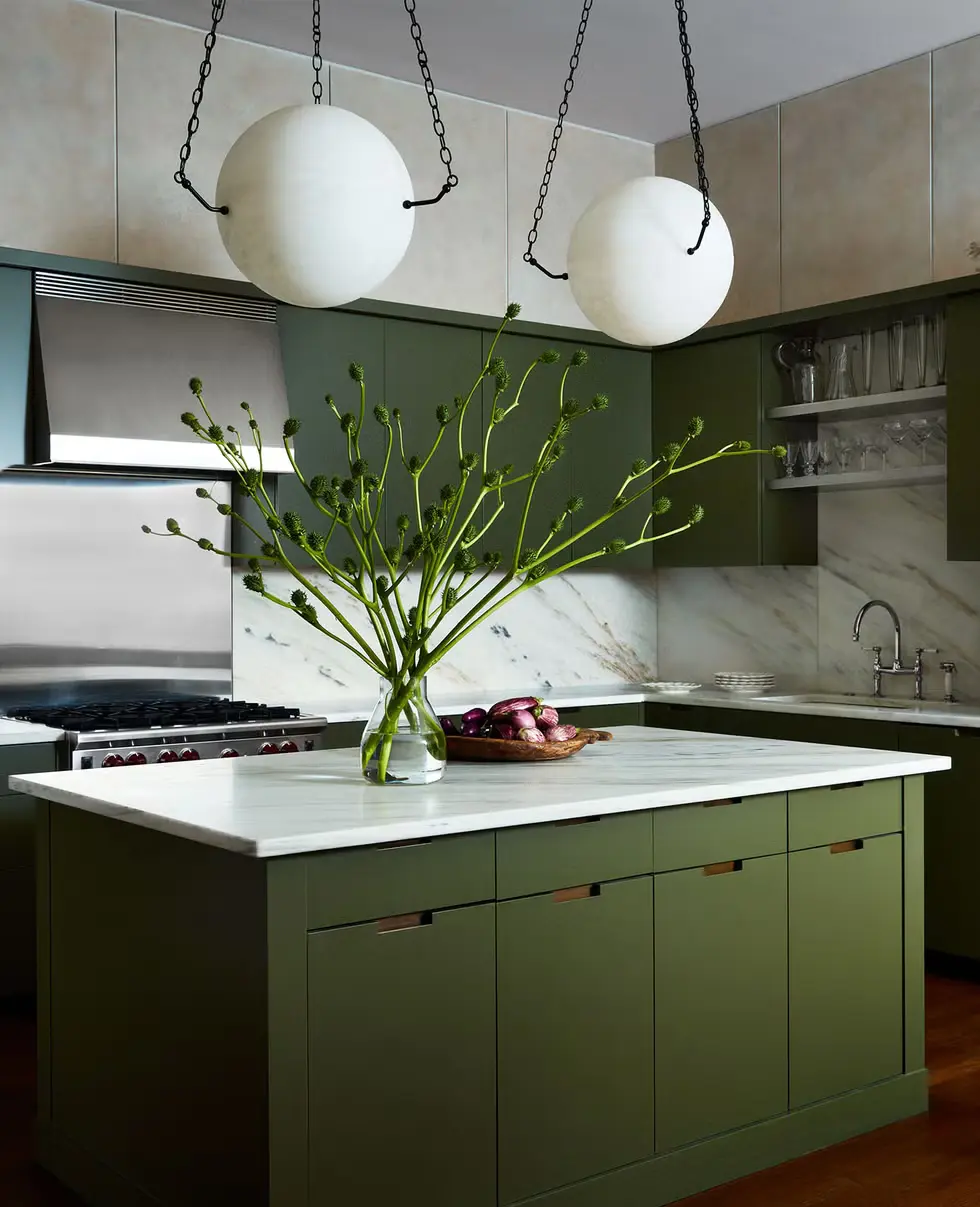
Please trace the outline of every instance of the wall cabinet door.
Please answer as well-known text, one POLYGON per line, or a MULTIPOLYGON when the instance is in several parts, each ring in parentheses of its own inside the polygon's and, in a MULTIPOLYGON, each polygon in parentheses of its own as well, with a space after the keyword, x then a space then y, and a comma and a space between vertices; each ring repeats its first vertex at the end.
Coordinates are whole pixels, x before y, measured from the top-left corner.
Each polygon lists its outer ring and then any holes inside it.
POLYGON ((795 1108, 900 1074, 903 1068, 903 976, 902 835, 893 834, 860 841, 852 850, 847 842, 789 854, 790 1078, 790 1107, 795 1108))
MULTIPOLYGON (((705 518, 695 528, 657 544, 654 555, 658 566, 729 566, 775 564, 816 564, 816 492, 768 492, 764 483, 778 472, 774 459, 765 455, 728 458, 667 480, 661 492, 672 500, 672 509, 658 520, 657 531, 665 532, 686 522, 694 503, 705 507, 705 518)), ((765 410, 781 401, 781 383, 771 357, 772 338, 764 335, 749 336, 659 351, 654 354, 654 452, 659 453, 668 442, 681 442, 693 415, 705 419, 704 431, 678 464, 704 456, 740 438, 760 448, 805 434, 797 425, 782 424, 777 432, 764 419, 765 410)))
POLYGON ((26 269, 0 268, 0 468, 23 463, 26 458, 27 402, 32 313, 32 273, 26 269))
POLYGON ((772 856, 655 875, 654 879, 656 1022, 656 1146, 659 1153, 787 1111, 787 1030, 788 994, 786 898, 786 855, 772 856))
MULTIPOLYGON (((277 313, 289 410, 303 425, 294 442, 299 466, 307 480, 318 474, 349 476, 346 439, 335 416, 324 400, 327 394, 333 395, 338 411, 359 414, 360 396, 358 385, 349 376, 348 368, 352 361, 364 365, 367 403, 360 445, 361 453, 373 471, 379 471, 384 459, 385 432, 372 416, 373 407, 383 400, 385 388, 384 319, 377 317, 280 305, 277 313)), ((289 510, 298 512, 308 528, 325 533, 328 522, 292 475, 281 475, 278 484, 278 508, 280 515, 289 510)), ((331 540, 327 553, 335 565, 354 552, 352 543, 341 530, 331 540)))
POLYGON ((947 425, 948 435, 946 501, 947 555, 948 560, 980 560, 980 493, 977 489, 975 448, 980 437, 980 413, 976 404, 980 391, 980 364, 977 357, 977 349, 980 338, 980 294, 949 298, 947 305, 947 425))
POLYGON ((311 1206, 387 1204, 412 1207, 496 1207, 494 952, 494 906, 482 905, 422 915, 425 924, 386 930, 397 922, 373 923, 312 933, 308 941, 309 995, 309 1138, 311 1206))
POLYGON ((653 1155, 653 922, 651 878, 639 878, 591 886, 591 895, 547 894, 498 904, 498 1001, 499 1203, 508 1204, 653 1155))

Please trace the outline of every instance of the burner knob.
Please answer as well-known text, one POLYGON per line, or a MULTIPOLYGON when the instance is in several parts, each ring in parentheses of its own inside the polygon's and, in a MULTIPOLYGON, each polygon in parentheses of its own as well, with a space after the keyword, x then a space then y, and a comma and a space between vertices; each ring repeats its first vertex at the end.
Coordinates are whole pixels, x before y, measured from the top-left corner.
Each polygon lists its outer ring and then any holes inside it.
POLYGON ((279 748, 281 753, 292 753, 298 751, 298 747, 294 741, 286 740, 281 743, 279 748))
POLYGON ((192 748, 184 748, 180 753, 179 757, 181 761, 191 761, 200 759, 200 755, 198 751, 192 748))
POLYGON ((147 763, 146 755, 141 752, 135 752, 126 757, 125 762, 129 765, 143 765, 147 763))
POLYGON ((239 752, 232 748, 226 748, 220 752, 220 758, 227 758, 240 757, 239 752))
POLYGON ((258 754, 263 755, 267 755, 279 753, 280 751, 279 747, 275 744, 270 742, 266 742, 260 747, 258 754))
POLYGON ((176 752, 172 750, 163 750, 157 757, 157 763, 170 763, 178 760, 178 756, 176 752))
POLYGON ((109 754, 103 759, 102 764, 103 767, 116 767, 125 765, 125 760, 120 756, 116 754, 109 754))

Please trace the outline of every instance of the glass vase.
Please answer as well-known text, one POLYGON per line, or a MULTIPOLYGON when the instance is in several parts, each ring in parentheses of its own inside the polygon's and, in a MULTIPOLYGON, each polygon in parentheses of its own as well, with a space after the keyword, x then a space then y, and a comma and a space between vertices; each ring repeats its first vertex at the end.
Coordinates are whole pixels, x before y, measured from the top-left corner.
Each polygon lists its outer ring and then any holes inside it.
POLYGON ((444 773, 447 756, 445 733, 428 700, 426 678, 395 680, 380 679, 378 701, 363 733, 360 748, 362 776, 372 784, 424 785, 438 781, 444 773))

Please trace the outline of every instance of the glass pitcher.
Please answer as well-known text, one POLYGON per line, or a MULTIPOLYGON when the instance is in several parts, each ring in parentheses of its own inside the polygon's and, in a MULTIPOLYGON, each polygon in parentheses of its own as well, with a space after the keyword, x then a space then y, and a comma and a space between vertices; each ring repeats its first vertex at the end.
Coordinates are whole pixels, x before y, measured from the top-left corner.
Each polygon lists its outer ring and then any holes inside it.
POLYGON ((820 401, 823 397, 823 378, 822 367, 816 349, 816 340, 809 337, 785 340, 774 349, 775 361, 789 374, 794 403, 798 405, 820 401))

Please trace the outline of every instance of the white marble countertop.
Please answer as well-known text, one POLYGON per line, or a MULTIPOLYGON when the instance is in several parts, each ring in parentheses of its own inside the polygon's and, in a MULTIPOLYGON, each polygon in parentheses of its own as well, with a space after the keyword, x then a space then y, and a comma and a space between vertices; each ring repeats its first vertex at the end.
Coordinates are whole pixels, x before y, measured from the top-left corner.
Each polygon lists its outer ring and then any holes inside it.
MULTIPOLYGON (((940 701, 902 701, 902 708, 892 706, 896 702, 885 699, 877 707, 853 702, 806 703, 786 701, 778 691, 767 696, 751 697, 704 688, 683 694, 663 693, 648 683, 615 682, 536 689, 524 694, 535 694, 557 709, 603 705, 651 702, 696 705, 724 708, 887 721, 899 723, 968 727, 980 727, 980 705, 965 703, 945 704, 940 701)), ((498 700, 522 694, 521 689, 498 689, 488 692, 465 688, 443 690, 432 686, 429 693, 431 703, 437 714, 456 716, 472 707, 488 707, 498 700)), ((325 702, 319 710, 333 723, 366 721, 372 712, 377 699, 354 696, 325 702)), ((830 695, 834 693, 817 691, 814 695, 830 695)))
POLYGON ((9 745, 43 744, 57 742, 64 736, 63 731, 37 724, 0 717, 0 746, 9 745))
POLYGON ((223 760, 12 776, 9 787, 41 798, 251 856, 270 857, 493 829, 607 813, 635 811, 711 800, 948 770, 949 758, 623 726, 615 729, 615 741, 589 746, 569 760, 540 764, 451 764, 441 782, 421 788, 371 786, 360 779, 356 750, 298 753, 285 758, 223 760))

